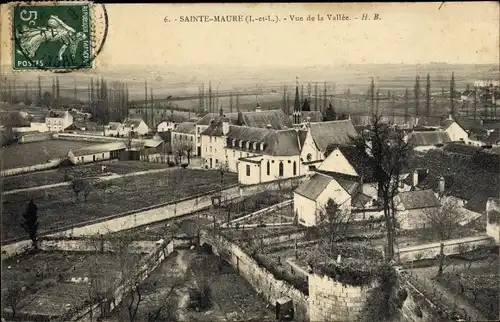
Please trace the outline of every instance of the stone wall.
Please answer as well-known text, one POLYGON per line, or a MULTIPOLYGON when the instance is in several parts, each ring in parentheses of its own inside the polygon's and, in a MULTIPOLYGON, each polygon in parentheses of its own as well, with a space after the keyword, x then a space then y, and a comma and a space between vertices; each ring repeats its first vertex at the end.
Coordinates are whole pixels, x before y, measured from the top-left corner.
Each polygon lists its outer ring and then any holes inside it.
POLYGON ((344 322, 355 321, 359 321, 367 299, 370 293, 369 290, 375 285, 359 286, 354 286, 343 284, 334 280, 327 276, 322 276, 314 274, 310 274, 308 279, 309 283, 309 296, 308 300, 309 308, 309 315, 310 321, 340 321, 344 322))
MULTIPOLYGON (((423 259, 434 259, 440 252, 440 241, 435 243, 432 243, 403 248, 395 251, 395 255, 399 262, 403 263, 423 259)), ((443 241, 444 247, 444 255, 452 255, 460 253, 464 246, 471 250, 484 246, 493 245, 493 238, 486 236, 479 236, 477 237, 468 237, 443 241)))
POLYGON ((487 202, 486 210, 487 218, 487 224, 486 231, 487 235, 493 237, 496 243, 500 245, 500 199, 496 198, 489 198, 487 202))
MULTIPOLYGON (((58 239, 42 238, 39 242, 39 248, 44 251, 60 251, 83 252, 93 252, 97 251, 108 252, 114 252, 116 248, 116 244, 111 241, 97 238, 70 238, 58 239)), ((154 241, 132 241, 128 248, 128 252, 133 253, 151 253, 158 247, 158 243, 154 241)))
MULTIPOLYGON (((187 215, 193 212, 200 211, 212 205, 212 195, 219 191, 210 191, 197 196, 175 202, 150 207, 86 222, 80 223, 76 226, 61 227, 55 232, 42 232, 42 235, 52 237, 76 237, 89 236, 121 231, 141 226, 168 219, 187 215)), ((240 187, 237 185, 232 186, 222 191, 223 199, 231 199, 243 196, 249 196, 265 190, 278 189, 277 183, 270 183, 262 185, 240 187)), ((17 242, 1 245, 1 258, 4 259, 21 253, 31 246, 31 242, 26 240, 21 240, 17 242)))
POLYGON ((55 159, 45 163, 23 167, 18 168, 8 169, 0 171, 0 176, 3 177, 12 176, 27 173, 38 171, 47 170, 55 168, 59 165, 62 160, 60 159, 55 159))
POLYGON ((238 272, 242 276, 252 285, 254 289, 266 299, 270 305, 275 306, 278 299, 285 297, 292 299, 294 305, 296 321, 309 321, 308 307, 307 300, 307 296, 302 293, 286 281, 278 280, 267 270, 259 265, 256 261, 236 245, 221 236, 215 236, 204 233, 200 236, 200 244, 206 243, 212 246, 213 251, 222 258, 230 263, 238 272))
POLYGON ((52 133, 32 133, 23 135, 19 138, 19 142, 22 143, 40 142, 41 141, 51 140, 52 138, 52 133))

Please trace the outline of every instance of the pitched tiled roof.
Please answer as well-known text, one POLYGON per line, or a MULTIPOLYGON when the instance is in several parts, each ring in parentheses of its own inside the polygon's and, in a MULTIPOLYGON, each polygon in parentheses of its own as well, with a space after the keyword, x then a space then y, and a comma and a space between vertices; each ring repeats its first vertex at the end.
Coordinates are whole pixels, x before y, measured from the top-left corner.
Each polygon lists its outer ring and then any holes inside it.
POLYGON ((72 151, 71 150, 72 153, 75 157, 95 154, 121 150, 124 150, 126 147, 125 143, 121 142, 112 142, 114 143, 110 143, 93 145, 85 147, 72 151))
POLYGON ((196 132, 196 127, 195 123, 191 122, 184 122, 180 124, 171 132, 173 132, 187 134, 195 134, 196 132))
POLYGON ((109 122, 108 126, 109 130, 117 130, 118 128, 119 126, 120 128, 121 123, 117 122, 109 122))
POLYGON ((449 128, 454 122, 455 124, 455 121, 453 120, 448 119, 446 120, 441 123, 441 127, 445 130, 449 128))
POLYGON ((275 130, 281 130, 289 128, 293 126, 291 121, 285 113, 281 110, 264 110, 266 111, 254 112, 242 112, 243 121, 245 126, 254 127, 264 128, 269 127, 275 130))
POLYGON ((442 131, 423 131, 421 132, 413 132, 409 134, 409 142, 415 146, 426 146, 446 143, 447 142, 452 142, 449 136, 446 132, 442 131))
POLYGON ((358 190, 360 184, 359 183, 359 182, 341 179, 335 179, 342 187, 345 190, 351 195, 355 194, 358 190))
POLYGON ((320 174, 314 174, 310 179, 300 184, 294 192, 302 196, 315 201, 319 196, 327 187, 328 185, 333 179, 327 176, 320 174))
POLYGON ((202 130, 201 135, 212 136, 221 136, 223 135, 222 128, 222 122, 217 122, 210 125, 210 126, 203 131, 202 130))
POLYGON ((127 118, 123 123, 124 126, 127 127, 132 127, 137 128, 143 120, 141 119, 143 118, 127 118))
POLYGON ((464 129, 468 131, 472 130, 481 129, 483 125, 481 120, 479 119, 474 119, 463 117, 457 117, 456 120, 457 123, 464 129))
POLYGON ((487 201, 489 197, 481 194, 479 194, 473 197, 465 203, 464 208, 477 213, 485 213, 487 201))
MULTIPOLYGON (((299 155, 300 153, 299 136, 297 131, 293 129, 287 130, 278 130, 258 128, 254 127, 236 126, 231 126, 227 136, 229 143, 233 140, 256 143, 264 143, 264 151, 259 151, 260 153, 269 155, 282 156, 286 156, 299 155)), ((237 146, 233 148, 239 148, 237 146)), ((228 146, 231 147, 230 143, 228 146)))
POLYGON ((351 121, 352 120, 338 120, 336 121, 322 122, 314 123, 310 123, 310 129, 312 137, 316 145, 320 151, 325 151, 329 144, 346 145, 351 144, 352 142, 351 138, 356 137, 358 133, 356 131, 351 121))
POLYGON ((365 150, 355 146, 340 146, 338 148, 342 154, 348 161, 357 173, 361 176, 363 176, 363 182, 376 182, 374 162, 373 158, 368 155, 365 150))
POLYGON ((438 192, 439 183, 439 179, 442 175, 445 179, 445 184, 446 194, 468 200, 479 194, 488 197, 495 197, 500 195, 500 178, 498 171, 491 171, 482 164, 478 164, 478 160, 464 157, 458 154, 449 154, 443 151, 437 150, 432 150, 427 152, 424 156, 415 158, 412 163, 412 168, 424 168, 429 169, 429 174, 416 186, 421 189, 432 189, 438 192))
POLYGON ((439 117, 419 117, 417 120, 416 125, 421 126, 437 127, 440 126, 441 120, 441 118, 439 117))
POLYGON ((405 209, 408 210, 425 208, 438 207, 440 206, 440 203, 433 191, 429 189, 430 190, 418 190, 414 191, 402 192, 398 194, 399 201, 403 204, 405 209))

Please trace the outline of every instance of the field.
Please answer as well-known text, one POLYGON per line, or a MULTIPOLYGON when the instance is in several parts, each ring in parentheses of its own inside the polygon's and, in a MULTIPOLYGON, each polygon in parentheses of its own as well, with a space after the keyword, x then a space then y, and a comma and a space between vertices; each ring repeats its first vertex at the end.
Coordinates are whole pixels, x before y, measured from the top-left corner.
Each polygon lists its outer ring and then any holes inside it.
MULTIPOLYGON (((70 186, 57 187, 45 190, 28 191, 4 196, 2 214, 2 241, 25 236, 20 225, 21 215, 24 211, 30 199, 34 200, 38 208, 39 228, 41 232, 129 211, 172 201, 220 188, 220 172, 214 171, 173 168, 172 170, 162 173, 148 174, 124 178, 114 179, 92 185, 91 191, 86 202, 81 195, 77 202, 74 192, 70 186)), ((226 173, 224 181, 225 185, 235 184, 238 177, 234 174, 226 173)))
POLYGON ((64 182, 65 172, 76 177, 81 178, 92 176, 101 176, 113 174, 121 175, 134 172, 158 169, 168 168, 167 164, 136 161, 106 161, 104 162, 98 162, 90 164, 73 167, 62 167, 57 169, 24 174, 2 178, 3 191, 7 191, 17 189, 27 188, 64 182), (102 173, 101 165, 106 165, 106 172, 102 173))
MULTIPOLYGON (((81 305, 84 300, 88 299, 90 286, 88 284, 71 282, 71 278, 89 277, 97 262, 100 269, 94 273, 111 285, 118 281, 118 263, 116 255, 104 253, 58 252, 38 252, 40 253, 21 255, 2 261, 2 294, 8 286, 20 289, 24 286, 32 287, 20 303, 26 305, 21 313, 33 314, 45 316, 59 316, 69 308, 81 305)), ((131 263, 139 260, 140 255, 129 254, 126 259, 131 263)), ((3 311, 8 307, 2 305, 3 311)))
POLYGON ((6 169, 22 167, 38 164, 43 164, 50 160, 60 158, 66 155, 69 150, 82 148, 83 147, 96 144, 95 142, 72 141, 62 140, 50 140, 38 142, 21 144, 17 144, 2 148, 0 148, 0 159, 2 163, 2 169, 6 169))

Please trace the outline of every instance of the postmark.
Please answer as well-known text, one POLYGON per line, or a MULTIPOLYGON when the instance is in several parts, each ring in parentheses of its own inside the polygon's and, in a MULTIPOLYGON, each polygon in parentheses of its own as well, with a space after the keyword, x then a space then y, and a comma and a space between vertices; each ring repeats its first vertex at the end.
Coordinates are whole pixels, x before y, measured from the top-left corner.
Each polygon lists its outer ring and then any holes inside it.
POLYGON ((48 70, 56 72, 69 72, 81 69, 91 69, 95 59, 101 50, 106 40, 108 27, 107 14, 104 5, 87 2, 46 2, 42 3, 21 3, 13 4, 11 12, 12 34, 12 66, 14 71, 31 70, 48 70))

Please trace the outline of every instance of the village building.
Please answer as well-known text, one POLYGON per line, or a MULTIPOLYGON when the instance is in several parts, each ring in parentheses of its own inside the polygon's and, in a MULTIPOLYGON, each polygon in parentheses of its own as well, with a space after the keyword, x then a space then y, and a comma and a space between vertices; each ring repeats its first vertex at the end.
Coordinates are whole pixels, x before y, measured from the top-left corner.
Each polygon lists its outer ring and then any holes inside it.
POLYGON ((370 198, 373 204, 378 198, 378 189, 377 180, 375 176, 374 162, 372 157, 364 150, 352 145, 344 145, 335 148, 318 167, 317 172, 330 175, 337 174, 348 176, 355 177, 355 181, 361 182, 362 187, 361 189, 362 193, 370 198))
POLYGON ((359 136, 350 119, 340 120, 324 122, 308 123, 306 127, 306 135, 301 153, 301 161, 310 166, 315 167, 319 166, 324 159, 327 148, 331 145, 347 145, 352 144, 352 139, 359 136))
POLYGON ((142 118, 127 118, 121 125, 118 130, 118 133, 120 137, 128 137, 129 135, 136 136, 141 136, 145 135, 149 132, 149 128, 142 118))
POLYGON ((57 112, 51 111, 47 117, 46 115, 45 121, 47 128, 49 132, 59 132, 63 131, 73 123, 73 116, 67 111, 61 112, 57 112))
POLYGON ((157 127, 157 132, 165 132, 174 130, 176 127, 176 123, 172 121, 163 121, 159 123, 157 127))
POLYGON ((447 133, 451 141, 459 141, 466 142, 467 144, 469 136, 467 132, 454 120, 450 117, 442 123, 442 127, 445 133, 446 132, 447 133))
POLYGON ((173 150, 180 146, 181 144, 185 146, 189 146, 191 150, 191 156, 197 156, 196 141, 196 124, 192 122, 184 122, 179 124, 175 129, 171 131, 171 146, 173 150))
POLYGON ((404 229, 405 230, 426 228, 426 222, 427 214, 437 211, 441 205, 439 200, 431 189, 427 190, 419 190, 403 192, 398 193, 394 198, 394 202, 396 206, 396 219, 400 229, 404 229))
POLYGON ((120 122, 109 122, 104 128, 104 134, 105 136, 109 136, 118 137, 120 133, 119 132, 122 125, 120 122))
POLYGON ((330 199, 334 201, 345 214, 352 220, 366 220, 364 210, 370 210, 372 207, 372 199, 362 192, 362 182, 356 177, 338 174, 326 174, 317 172, 309 180, 302 182, 294 192, 294 211, 298 219, 299 224, 309 227, 319 225, 321 218, 321 214, 325 211, 325 207, 330 199), (358 214, 352 214, 353 211, 358 214))
POLYGON ((75 165, 88 163, 100 161, 120 158, 121 153, 126 150, 126 145, 122 142, 112 142, 114 143, 98 144, 89 146, 75 150, 70 150, 67 155, 68 160, 75 165))
POLYGON ((451 142, 452 141, 447 132, 443 131, 415 131, 408 134, 406 139, 411 143, 415 151, 422 152, 428 151, 428 150, 437 148, 441 146, 445 143, 451 142))

